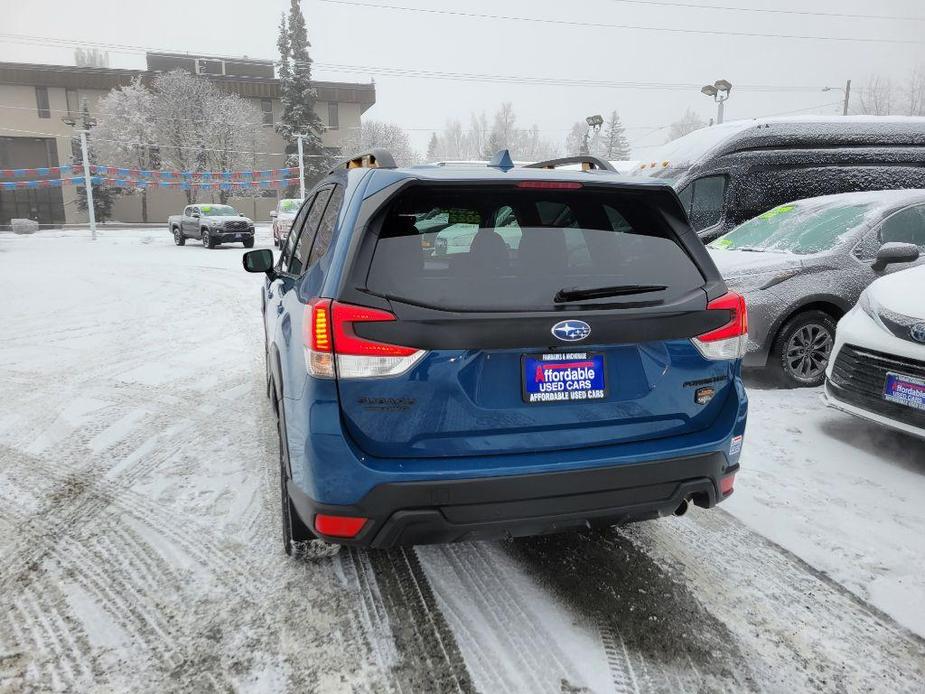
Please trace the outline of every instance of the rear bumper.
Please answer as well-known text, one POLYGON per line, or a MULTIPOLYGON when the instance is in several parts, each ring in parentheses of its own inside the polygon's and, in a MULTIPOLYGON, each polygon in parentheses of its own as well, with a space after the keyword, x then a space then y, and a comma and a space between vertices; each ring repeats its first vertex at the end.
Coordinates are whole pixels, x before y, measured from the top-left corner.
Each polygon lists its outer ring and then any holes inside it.
POLYGON ((354 539, 324 538, 336 543, 382 548, 409 545, 544 534, 592 526, 604 526, 671 515, 686 498, 703 507, 711 507, 723 499, 719 480, 736 472, 738 464, 729 465, 725 453, 717 452, 618 466, 545 473, 438 481, 393 482, 376 486, 358 502, 349 506, 316 503, 290 480, 289 493, 298 514, 308 527, 313 527, 316 513, 369 518, 359 535, 354 539))

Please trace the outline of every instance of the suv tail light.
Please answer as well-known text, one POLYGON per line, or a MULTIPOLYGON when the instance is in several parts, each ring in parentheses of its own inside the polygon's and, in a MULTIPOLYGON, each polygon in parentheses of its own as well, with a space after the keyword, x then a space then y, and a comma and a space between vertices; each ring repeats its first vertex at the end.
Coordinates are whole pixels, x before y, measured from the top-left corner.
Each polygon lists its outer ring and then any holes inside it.
POLYGON ((425 355, 426 351, 414 348, 368 340, 357 335, 353 328, 354 323, 367 322, 394 321, 396 316, 387 311, 341 303, 327 299, 315 299, 306 307, 305 322, 306 367, 309 374, 319 378, 361 378, 395 376, 404 373, 425 355))
POLYGON ((744 358, 747 345, 747 309, 744 297, 734 292, 728 293, 710 302, 706 310, 721 310, 729 312, 730 318, 728 322, 716 329, 691 339, 693 343, 705 358, 711 360, 722 360, 744 358))

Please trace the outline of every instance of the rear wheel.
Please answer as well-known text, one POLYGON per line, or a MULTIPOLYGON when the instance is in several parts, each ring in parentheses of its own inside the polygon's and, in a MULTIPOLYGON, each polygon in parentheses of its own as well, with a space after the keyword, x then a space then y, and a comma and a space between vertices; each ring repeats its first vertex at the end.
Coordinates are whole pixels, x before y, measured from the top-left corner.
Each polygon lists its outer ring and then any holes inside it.
POLYGON ((175 245, 180 246, 184 246, 186 241, 185 237, 182 233, 179 228, 175 227, 173 230, 173 234, 175 243, 175 245))
POLYGON ((286 554, 292 557, 319 558, 333 556, 339 552, 340 546, 327 543, 316 538, 310 529, 301 520, 289 496, 287 485, 289 477, 285 445, 284 414, 282 410, 283 405, 276 399, 277 423, 280 456, 281 512, 283 541, 286 554))
POLYGON ((785 384, 792 387, 812 387, 821 385, 824 380, 826 367, 834 345, 836 329, 836 320, 830 315, 822 311, 814 310, 799 314, 788 321, 781 330, 772 348, 772 352, 785 384))

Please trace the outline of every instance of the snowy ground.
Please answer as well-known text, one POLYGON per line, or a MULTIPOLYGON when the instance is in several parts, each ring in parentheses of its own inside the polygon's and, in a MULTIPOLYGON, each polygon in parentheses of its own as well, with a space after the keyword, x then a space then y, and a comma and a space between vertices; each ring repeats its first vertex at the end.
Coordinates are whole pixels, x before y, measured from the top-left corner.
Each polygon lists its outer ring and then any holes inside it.
MULTIPOLYGON (((858 691, 919 692, 925 690, 925 444, 824 409, 813 391, 789 392, 755 386, 743 465, 733 498, 718 509, 602 533, 376 552, 346 551, 319 564, 285 560, 279 544, 275 427, 264 395, 257 278, 240 270, 240 245, 206 251, 194 242, 176 249, 165 230, 107 231, 93 244, 84 232, 42 232, 31 237, 0 237, 0 691, 262 691, 425 692, 858 691)), ((266 228, 257 246, 271 246, 266 228)))

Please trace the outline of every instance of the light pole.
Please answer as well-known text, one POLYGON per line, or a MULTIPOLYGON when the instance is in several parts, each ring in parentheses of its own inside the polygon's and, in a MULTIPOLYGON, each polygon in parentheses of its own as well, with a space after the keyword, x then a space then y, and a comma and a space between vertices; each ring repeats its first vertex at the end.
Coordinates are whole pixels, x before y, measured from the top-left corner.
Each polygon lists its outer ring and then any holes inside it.
POLYGON ((822 89, 823 93, 834 90, 843 91, 844 95, 843 106, 843 117, 848 115, 851 84, 851 79, 848 79, 844 88, 838 87, 831 87, 827 86, 822 89))
MULTIPOLYGON (((87 136, 89 132, 86 128, 75 131, 80 138, 85 189, 86 193, 89 224, 91 232, 91 240, 95 241, 97 237, 96 230, 96 225, 91 176, 89 162, 87 136)), ((76 121, 71 119, 64 119, 64 123, 73 127, 76 125, 76 121)))
POLYGON ((604 121, 602 115, 596 114, 598 115, 589 116, 585 119, 588 126, 588 128, 585 132, 582 145, 582 150, 581 154, 590 154, 589 141, 589 135, 592 130, 599 131, 604 121))
POLYGON ((701 92, 706 95, 713 98, 717 105, 717 124, 722 124, 724 120, 724 104, 728 99, 731 91, 732 85, 728 80, 720 79, 713 84, 702 87, 701 92))
POLYGON ((305 177, 304 170, 303 147, 303 134, 297 135, 298 157, 300 188, 300 200, 305 200, 305 177))

